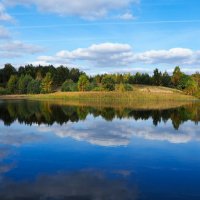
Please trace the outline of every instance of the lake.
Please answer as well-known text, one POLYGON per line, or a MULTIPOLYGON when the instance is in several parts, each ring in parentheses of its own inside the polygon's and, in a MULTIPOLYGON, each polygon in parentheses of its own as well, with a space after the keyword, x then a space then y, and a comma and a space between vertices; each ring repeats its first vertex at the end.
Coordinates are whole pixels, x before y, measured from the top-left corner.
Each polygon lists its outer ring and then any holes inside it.
POLYGON ((114 107, 95 107, 71 106, 51 101, 0 100, 0 200, 26 200, 36 199, 47 200, 84 200, 200 200, 200 194, 200 112, 200 103, 194 103, 179 107, 162 110, 148 109, 149 110, 114 107))

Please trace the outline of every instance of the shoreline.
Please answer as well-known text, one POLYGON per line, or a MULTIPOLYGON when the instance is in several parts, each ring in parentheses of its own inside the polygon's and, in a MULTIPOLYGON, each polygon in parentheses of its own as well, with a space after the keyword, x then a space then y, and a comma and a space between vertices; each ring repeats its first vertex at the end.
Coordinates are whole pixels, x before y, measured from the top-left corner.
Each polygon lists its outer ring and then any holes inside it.
POLYGON ((144 109, 162 109, 160 110, 180 107, 186 105, 195 103, 199 101, 196 97, 190 96, 185 95, 180 93, 158 93, 136 92, 120 92, 122 93, 116 92, 59 92, 50 94, 26 95, 10 95, 0 96, 0 100, 26 100, 45 101, 51 104, 74 106, 108 107, 121 108, 130 108, 143 110, 144 109))
POLYGON ((137 90, 135 91, 120 92, 116 91, 110 92, 102 91, 96 92, 92 91, 78 92, 57 92, 46 94, 18 94, 4 95, 0 95, 0 99, 62 99, 66 100, 70 99, 77 100, 85 100, 83 99, 91 100, 99 100, 97 99, 106 100, 127 100, 131 101, 138 100, 142 100, 147 101, 156 100, 163 101, 161 100, 168 101, 182 101, 195 100, 199 100, 197 97, 185 94, 180 91, 164 90, 154 90, 150 91, 146 90, 137 90))

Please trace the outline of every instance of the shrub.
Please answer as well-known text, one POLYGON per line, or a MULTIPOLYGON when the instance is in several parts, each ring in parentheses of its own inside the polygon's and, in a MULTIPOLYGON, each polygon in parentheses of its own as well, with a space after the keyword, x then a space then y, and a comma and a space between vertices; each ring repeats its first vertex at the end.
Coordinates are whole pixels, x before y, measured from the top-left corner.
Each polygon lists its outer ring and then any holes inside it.
POLYGON ((95 87, 91 90, 94 91, 104 91, 104 88, 102 87, 95 87))
POLYGON ((4 95, 8 94, 7 90, 5 88, 1 87, 0 88, 0 95, 4 95))
POLYGON ((115 90, 115 82, 114 78, 110 75, 105 75, 102 79, 102 85, 105 90, 111 91, 115 90))
POLYGON ((90 82, 88 87, 88 91, 92 91, 97 87, 99 86, 93 81, 91 82, 90 82))
POLYGON ((125 87, 125 91, 133 91, 133 89, 132 85, 128 84, 125 84, 124 87, 125 87))
POLYGON ((115 91, 116 90, 120 92, 131 91, 133 91, 133 87, 129 84, 121 84, 123 83, 116 85, 115 91))
POLYGON ((68 80, 67 80, 62 84, 61 91, 64 92, 77 91, 77 84, 75 83, 70 79, 68 80))
POLYGON ((124 84, 121 83, 115 86, 115 90, 121 92, 125 92, 126 91, 125 88, 124 84))
POLYGON ((199 98, 200 98, 200 89, 196 92, 195 96, 199 98))

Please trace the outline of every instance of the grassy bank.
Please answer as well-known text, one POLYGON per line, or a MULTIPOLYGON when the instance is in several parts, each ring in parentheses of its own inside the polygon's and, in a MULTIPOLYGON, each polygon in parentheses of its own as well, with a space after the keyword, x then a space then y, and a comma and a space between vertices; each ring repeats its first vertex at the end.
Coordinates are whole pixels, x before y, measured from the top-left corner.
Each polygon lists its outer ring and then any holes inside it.
POLYGON ((195 97, 189 96, 184 94, 180 91, 162 87, 142 86, 135 86, 134 91, 128 92, 58 92, 50 94, 28 95, 21 95, 1 96, 1 98, 6 99, 21 99, 42 100, 55 101, 58 103, 63 104, 74 105, 87 106, 110 107, 128 107, 142 109, 161 109, 177 107, 188 103, 197 100, 195 97))

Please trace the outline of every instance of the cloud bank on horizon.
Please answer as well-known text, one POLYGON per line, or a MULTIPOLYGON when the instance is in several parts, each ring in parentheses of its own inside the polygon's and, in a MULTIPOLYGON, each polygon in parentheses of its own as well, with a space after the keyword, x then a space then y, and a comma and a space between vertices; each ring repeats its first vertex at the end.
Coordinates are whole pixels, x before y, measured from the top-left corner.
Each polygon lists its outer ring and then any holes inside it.
POLYGON ((30 63, 37 64, 47 64, 77 66, 90 73, 119 72, 150 71, 157 67, 161 70, 171 71, 177 65, 182 66, 184 71, 191 73, 199 70, 200 51, 199 47, 200 43, 196 38, 198 37, 200 30, 198 26, 200 15, 197 8, 200 4, 194 0, 187 2, 173 1, 173 2, 165 0, 161 2, 158 0, 153 1, 141 0, 94 0, 96 1, 82 0, 73 1, 65 0, 59 0, 55 2, 54 0, 32 0, 28 1, 22 0, 2 0, 0 3, 0 51, 1 67, 6 63, 11 63, 17 66, 30 63), (189 19, 185 14, 189 6, 192 11, 189 19))

